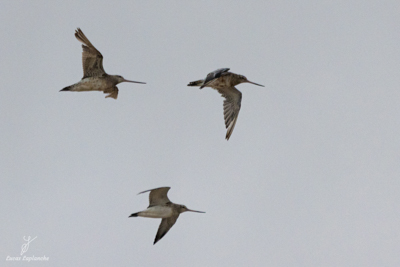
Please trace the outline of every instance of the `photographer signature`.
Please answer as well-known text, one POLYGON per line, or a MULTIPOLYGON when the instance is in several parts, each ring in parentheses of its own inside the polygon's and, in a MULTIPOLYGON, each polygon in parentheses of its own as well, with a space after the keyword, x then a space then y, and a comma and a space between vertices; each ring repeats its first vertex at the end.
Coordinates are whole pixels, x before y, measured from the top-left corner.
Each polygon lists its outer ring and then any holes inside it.
POLYGON ((23 239, 28 243, 24 243, 21 248, 21 254, 19 255, 23 255, 29 248, 29 246, 30 242, 31 242, 37 238, 37 236, 32 239, 31 240, 31 236, 28 236, 27 240, 24 235, 23 239))

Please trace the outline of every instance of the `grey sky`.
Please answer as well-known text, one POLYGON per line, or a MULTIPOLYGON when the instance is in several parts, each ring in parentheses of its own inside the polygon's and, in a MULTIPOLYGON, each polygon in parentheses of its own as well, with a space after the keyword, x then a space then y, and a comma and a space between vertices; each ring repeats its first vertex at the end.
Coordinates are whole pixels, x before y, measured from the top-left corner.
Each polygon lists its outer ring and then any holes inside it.
POLYGON ((169 1, 64 1, 4 1, 0 10, 0 75, 2 85, 0 103, 0 222, 0 266, 28 266, 26 262, 5 262, 6 256, 19 256, 24 236, 37 236, 25 254, 50 257, 49 262, 29 262, 33 266, 157 266, 163 260, 163 266, 400 266, 400 141, 399 136, 400 86, 400 1, 169 1), (78 93, 57 91, 82 79, 81 45, 73 35, 78 26, 103 55, 105 71, 148 84, 119 84, 119 100, 108 99, 100 92, 78 93), (243 93, 242 106, 236 127, 229 141, 225 141, 225 130, 222 111, 222 99, 215 90, 186 87, 188 82, 204 78, 207 73, 223 66, 267 87, 243 84, 236 87, 243 93), (207 214, 183 213, 167 235, 154 246, 152 245, 160 220, 127 217, 148 206, 148 195, 136 195, 141 191, 162 186, 171 186, 169 196, 172 201, 207 214))

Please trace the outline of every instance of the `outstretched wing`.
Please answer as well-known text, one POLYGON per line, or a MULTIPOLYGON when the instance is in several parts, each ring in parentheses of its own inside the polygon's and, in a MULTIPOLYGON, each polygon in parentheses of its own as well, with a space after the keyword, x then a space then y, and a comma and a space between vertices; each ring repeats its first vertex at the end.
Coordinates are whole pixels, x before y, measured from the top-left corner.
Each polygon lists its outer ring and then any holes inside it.
POLYGON ((81 42, 83 43, 82 48, 83 48, 82 57, 83 70, 84 74, 83 78, 90 77, 97 77, 101 76, 106 73, 103 68, 103 56, 91 43, 81 30, 82 29, 78 28, 75 33, 75 37, 81 42))
POLYGON ((235 126, 238 116, 241 107, 242 93, 234 87, 229 87, 231 88, 218 89, 218 91, 225 99, 223 104, 224 112, 225 125, 227 129, 226 138, 228 141, 229 139, 235 126))
POLYGON ((175 223, 177 220, 179 216, 179 213, 177 216, 173 216, 166 218, 162 219, 161 223, 158 230, 153 244, 156 244, 170 229, 175 223))
POLYGON ((229 71, 229 68, 220 68, 222 69, 218 69, 208 74, 203 84, 200 88, 201 89, 206 86, 212 81, 215 79, 219 78, 221 75, 222 74, 229 71))
POLYGON ((149 203, 150 201, 149 207, 157 205, 163 205, 167 203, 168 203, 172 202, 168 199, 167 194, 170 188, 171 187, 159 187, 161 188, 157 188, 144 191, 139 193, 139 194, 143 193, 148 192, 150 191, 149 198, 149 203))

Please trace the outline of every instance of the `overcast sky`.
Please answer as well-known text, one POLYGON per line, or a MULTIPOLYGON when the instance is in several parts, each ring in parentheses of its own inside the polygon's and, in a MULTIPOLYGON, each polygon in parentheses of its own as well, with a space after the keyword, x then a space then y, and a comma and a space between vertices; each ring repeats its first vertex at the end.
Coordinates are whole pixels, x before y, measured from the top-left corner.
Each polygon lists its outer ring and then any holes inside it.
POLYGON ((399 1, 66 1, 14 1, 3 1, 0 11, 0 76, 1 82, 0 113, 0 266, 186 266, 400 266, 400 15, 399 1), (82 79, 81 44, 73 37, 76 27, 80 28, 103 55, 105 72, 148 84, 120 84, 118 100, 108 99, 100 92, 58 92, 63 88, 82 79), (236 127, 229 141, 225 140, 222 99, 215 90, 187 87, 188 82, 204 78, 208 72, 224 67, 266 87, 243 84, 236 87, 243 93, 242 106, 236 127), (148 194, 136 195, 141 191, 161 186, 172 186, 168 196, 172 201, 206 213, 183 213, 166 236, 153 246, 160 219, 127 218, 132 213, 148 207, 148 194), (7 262, 6 256, 19 257, 24 236, 36 237, 25 256, 49 256, 49 262, 7 262))

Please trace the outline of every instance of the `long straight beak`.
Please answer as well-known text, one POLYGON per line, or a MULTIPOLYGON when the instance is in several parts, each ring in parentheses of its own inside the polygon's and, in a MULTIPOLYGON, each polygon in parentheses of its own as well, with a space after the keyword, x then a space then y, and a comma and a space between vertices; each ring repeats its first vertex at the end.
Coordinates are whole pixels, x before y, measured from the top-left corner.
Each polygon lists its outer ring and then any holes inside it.
POLYGON ((199 211, 187 209, 187 211, 200 213, 204 213, 206 212, 200 211, 199 211))
POLYGON ((259 84, 249 81, 246 82, 259 86, 264 87, 266 86, 259 84))
POLYGON ((134 83, 147 84, 145 82, 141 82, 128 80, 124 79, 123 83, 124 82, 127 82, 134 83))

